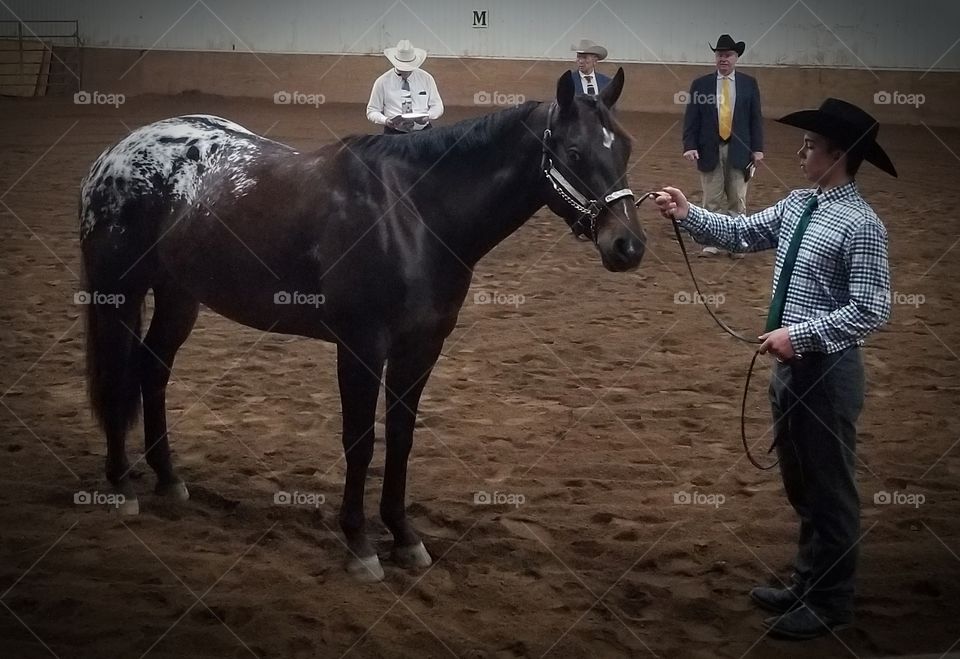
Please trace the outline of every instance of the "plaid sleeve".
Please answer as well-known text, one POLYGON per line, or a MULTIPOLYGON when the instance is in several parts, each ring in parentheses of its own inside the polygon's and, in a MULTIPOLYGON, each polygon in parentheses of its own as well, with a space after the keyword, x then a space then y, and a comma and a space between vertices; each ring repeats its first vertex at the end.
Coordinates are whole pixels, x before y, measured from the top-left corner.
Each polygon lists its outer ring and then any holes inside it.
POLYGON ((861 340, 889 320, 891 305, 890 278, 888 258, 888 243, 886 231, 878 221, 867 220, 860 225, 845 245, 845 259, 849 280, 849 302, 842 307, 826 315, 805 322, 789 325, 789 334, 794 350, 798 352, 813 351, 831 352, 855 340, 861 340))
POLYGON ((716 246, 731 252, 755 252, 776 247, 781 223, 789 197, 764 210, 749 216, 742 215, 735 217, 708 211, 691 203, 686 219, 679 222, 679 226, 687 231, 698 243, 716 246))

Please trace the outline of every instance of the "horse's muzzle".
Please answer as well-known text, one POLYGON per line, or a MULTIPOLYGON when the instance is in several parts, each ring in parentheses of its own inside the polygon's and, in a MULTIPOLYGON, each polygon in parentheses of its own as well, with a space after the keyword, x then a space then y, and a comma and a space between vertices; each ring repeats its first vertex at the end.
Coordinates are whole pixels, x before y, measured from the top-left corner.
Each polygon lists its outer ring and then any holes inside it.
POLYGON ((631 232, 614 238, 607 249, 600 248, 603 265, 612 272, 620 272, 632 270, 640 264, 645 252, 645 243, 642 236, 638 236, 631 232))

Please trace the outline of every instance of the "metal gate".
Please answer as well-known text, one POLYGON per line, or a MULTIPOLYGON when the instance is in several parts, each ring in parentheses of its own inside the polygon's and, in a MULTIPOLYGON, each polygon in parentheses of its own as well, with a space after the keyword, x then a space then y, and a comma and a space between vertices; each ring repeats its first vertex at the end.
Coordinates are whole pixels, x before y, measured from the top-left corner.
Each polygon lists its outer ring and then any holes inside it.
POLYGON ((71 95, 81 89, 81 45, 77 20, 26 20, 0 20, 0 95, 27 96, 60 95, 71 95))

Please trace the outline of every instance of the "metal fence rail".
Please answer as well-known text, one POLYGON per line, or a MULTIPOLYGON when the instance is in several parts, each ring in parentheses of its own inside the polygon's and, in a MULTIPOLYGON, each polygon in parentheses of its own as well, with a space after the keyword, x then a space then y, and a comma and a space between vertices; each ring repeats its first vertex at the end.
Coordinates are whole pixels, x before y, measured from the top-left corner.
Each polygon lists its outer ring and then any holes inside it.
POLYGON ((77 20, 0 20, 0 95, 35 96, 50 93, 61 95, 73 94, 81 88, 81 44, 77 20))

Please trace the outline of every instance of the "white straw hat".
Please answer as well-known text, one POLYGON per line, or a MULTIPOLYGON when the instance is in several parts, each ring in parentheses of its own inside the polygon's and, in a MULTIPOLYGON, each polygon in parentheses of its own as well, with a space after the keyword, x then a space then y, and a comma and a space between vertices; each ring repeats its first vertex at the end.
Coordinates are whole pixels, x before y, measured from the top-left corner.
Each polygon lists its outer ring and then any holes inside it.
POLYGON ((404 39, 399 41, 396 47, 388 48, 384 49, 384 54, 397 70, 402 71, 412 71, 419 68, 426 59, 427 55, 425 49, 415 48, 409 40, 404 39))

